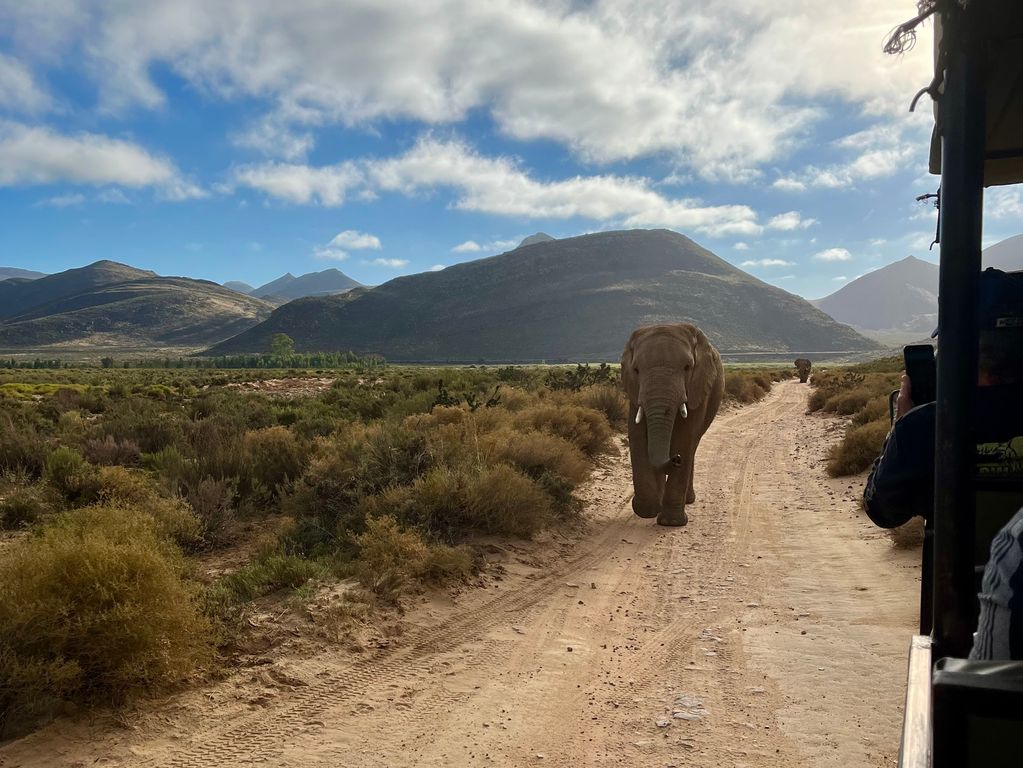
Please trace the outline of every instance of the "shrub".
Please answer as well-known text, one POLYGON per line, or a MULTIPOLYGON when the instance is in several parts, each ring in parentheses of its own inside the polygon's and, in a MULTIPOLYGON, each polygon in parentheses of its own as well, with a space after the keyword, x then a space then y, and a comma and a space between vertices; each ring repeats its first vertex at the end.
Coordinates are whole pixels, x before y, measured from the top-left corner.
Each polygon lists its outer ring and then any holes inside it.
POLYGON ((427 558, 427 544, 416 532, 400 529, 393 517, 383 516, 367 521, 365 531, 355 539, 359 552, 356 572, 361 583, 379 596, 394 601, 407 584, 421 574, 427 558))
POLYGON ((470 477, 465 490, 465 506, 474 527, 490 533, 511 535, 528 539, 550 519, 551 511, 550 499, 534 482, 511 467, 499 464, 470 477))
POLYGON ((315 560, 277 550, 266 553, 226 577, 219 583, 218 588, 226 593, 230 601, 241 602, 248 601, 265 596, 283 589, 295 589, 305 585, 311 580, 324 577, 327 572, 326 566, 315 560))
POLYGON ((827 460, 827 472, 834 477, 856 474, 868 468, 881 451, 885 437, 889 429, 887 418, 858 426, 851 426, 847 431, 842 441, 829 450, 827 460))
POLYGON ((187 459, 176 446, 170 446, 150 454, 144 454, 142 458, 143 466, 154 473, 158 478, 165 491, 171 494, 181 493, 195 475, 196 471, 194 464, 187 459))
POLYGON ((42 473, 48 451, 47 443, 44 437, 40 435, 35 427, 29 424, 16 422, 5 414, 0 414, 0 471, 23 471, 36 478, 42 473))
POLYGON ((725 371, 724 394, 725 399, 731 399, 743 404, 753 403, 763 398, 770 389, 770 381, 762 376, 745 371, 725 371))
POLYGON ((54 511, 54 505, 42 487, 36 486, 15 486, 0 494, 0 527, 6 530, 14 530, 34 524, 45 516, 54 511))
POLYGON ((246 474, 251 479, 252 487, 263 487, 273 496, 277 495, 280 488, 289 484, 301 476, 308 462, 309 452, 308 446, 286 427, 276 426, 246 433, 243 440, 243 448, 246 459, 246 474))
POLYGON ((217 479, 206 477, 194 486, 186 490, 185 499, 198 519, 203 540, 209 545, 219 545, 225 542, 228 534, 228 528, 234 517, 234 503, 237 492, 237 482, 233 480, 217 479))
POLYGON ((424 474, 433 464, 425 437, 398 424, 376 424, 366 428, 360 472, 362 485, 368 490, 378 490, 393 484, 408 484, 424 474))
POLYGON ((440 544, 429 544, 414 530, 402 530, 393 517, 385 515, 367 521, 365 532, 355 538, 359 552, 356 567, 356 574, 363 585, 385 600, 394 602, 410 584, 419 580, 441 582, 467 575, 471 569, 471 558, 465 550, 440 544))
POLYGON ((602 413, 611 425, 617 429, 624 429, 628 413, 628 402, 622 390, 616 384, 600 384, 583 388, 575 397, 576 402, 585 407, 602 413))
POLYGON ((149 517, 126 509, 100 506, 67 511, 45 526, 39 535, 16 542, 0 557, 0 635, 5 640, 0 655, 0 718, 7 733, 48 712, 63 699, 87 703, 119 703, 135 693, 157 691, 189 677, 210 655, 210 627, 198 607, 196 589, 184 579, 184 561, 177 549, 158 533, 149 517))
POLYGON ((569 441, 555 435, 530 430, 519 432, 505 428, 486 435, 484 441, 487 456, 495 462, 508 462, 535 479, 547 472, 553 472, 574 486, 582 482, 589 476, 590 466, 585 455, 569 441))
POLYGON ((915 517, 906 523, 900 526, 886 530, 885 532, 891 540, 893 545, 899 549, 918 549, 923 545, 925 532, 923 518, 919 517, 915 517))
POLYGON ((139 446, 135 441, 129 440, 118 441, 114 436, 108 434, 102 438, 86 440, 83 446, 83 452, 86 459, 93 464, 104 466, 114 465, 131 466, 137 466, 141 459, 141 452, 139 446))
POLYGON ((94 476, 94 468, 82 456, 77 450, 66 446, 61 446, 49 454, 44 462, 43 476, 44 480, 67 501, 74 503, 81 497, 89 492, 94 476))
POLYGON ((852 423, 856 425, 862 425, 872 421, 876 421, 890 418, 889 411, 888 396, 873 397, 857 412, 853 415, 852 423))
POLYGON ((158 532, 174 541, 184 549, 198 549, 203 544, 201 523, 195 514, 180 500, 161 497, 150 478, 140 471, 116 467, 100 467, 93 476, 88 494, 88 501, 97 501, 108 506, 132 509, 134 514, 148 515, 152 520, 158 532))
POLYGON ((566 405, 539 405, 516 414, 517 426, 530 428, 562 437, 575 445, 588 455, 594 456, 607 449, 611 434, 610 428, 606 420, 600 413, 585 407, 566 405))

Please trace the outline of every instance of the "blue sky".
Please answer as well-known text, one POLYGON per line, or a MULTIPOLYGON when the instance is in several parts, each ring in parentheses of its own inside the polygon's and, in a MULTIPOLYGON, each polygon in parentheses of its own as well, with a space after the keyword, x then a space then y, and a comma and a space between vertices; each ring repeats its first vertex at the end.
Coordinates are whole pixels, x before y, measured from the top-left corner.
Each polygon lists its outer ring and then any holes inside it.
MULTIPOLYGON (((853 277, 910 254, 932 259, 933 211, 912 198, 937 186, 925 167, 931 120, 929 105, 909 115, 908 101, 930 78, 930 29, 925 30, 916 49, 899 58, 884 57, 880 47, 887 31, 913 13, 913 3, 867 0, 820 4, 803 0, 517 1, 377 0, 148 0, 144 3, 0 0, 0 264, 53 272, 107 258, 169 274, 261 284, 289 271, 297 274, 336 266, 365 284, 498 253, 539 229, 557 237, 628 227, 666 227, 683 233, 762 279, 810 299, 831 293, 853 277)), ((988 244, 1023 231, 1023 202, 1018 191, 990 190, 985 238, 988 244)))

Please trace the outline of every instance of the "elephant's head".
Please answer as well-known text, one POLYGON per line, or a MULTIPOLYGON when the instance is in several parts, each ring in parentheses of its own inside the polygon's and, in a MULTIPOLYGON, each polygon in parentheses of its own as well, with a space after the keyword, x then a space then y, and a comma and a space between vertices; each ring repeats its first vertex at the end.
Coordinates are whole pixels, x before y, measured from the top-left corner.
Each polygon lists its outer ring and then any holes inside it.
POLYGON ((665 474, 680 463, 679 457, 670 455, 672 433, 677 416, 688 418, 690 412, 699 411, 712 389, 717 369, 712 348, 704 333, 691 324, 643 326, 632 333, 621 360, 622 382, 632 407, 630 412, 635 424, 646 423, 647 453, 650 463, 665 474))
POLYGON ((794 364, 797 370, 799 377, 801 383, 805 383, 809 377, 812 366, 811 360, 804 358, 800 358, 795 360, 794 364))

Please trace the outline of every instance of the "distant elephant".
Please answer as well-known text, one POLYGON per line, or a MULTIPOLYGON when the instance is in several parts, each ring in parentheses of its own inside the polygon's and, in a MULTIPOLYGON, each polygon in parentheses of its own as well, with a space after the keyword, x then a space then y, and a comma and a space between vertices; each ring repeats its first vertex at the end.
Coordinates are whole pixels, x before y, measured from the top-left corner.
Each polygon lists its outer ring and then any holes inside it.
POLYGON ((795 360, 794 364, 797 370, 799 377, 800 383, 806 383, 809 377, 812 365, 811 360, 804 358, 800 358, 795 360))
POLYGON ((724 388, 724 374, 720 356, 702 331, 690 324, 641 326, 632 333, 621 359, 621 377, 629 402, 629 440, 634 488, 633 511, 642 518, 656 518, 660 525, 682 526, 689 522, 684 505, 694 503, 693 474, 695 454, 700 440, 717 414, 724 388))

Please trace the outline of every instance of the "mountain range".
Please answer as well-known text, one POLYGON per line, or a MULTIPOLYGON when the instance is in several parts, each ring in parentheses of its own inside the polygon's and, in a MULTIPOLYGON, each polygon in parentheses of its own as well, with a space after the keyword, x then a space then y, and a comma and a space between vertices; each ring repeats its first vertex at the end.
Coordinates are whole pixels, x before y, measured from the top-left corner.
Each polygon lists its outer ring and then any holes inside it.
POLYGON ((273 307, 267 302, 231 291, 212 282, 181 277, 166 277, 111 261, 100 261, 87 266, 32 280, 7 280, 0 282, 0 348, 11 350, 50 347, 153 349, 163 347, 201 348, 235 335, 268 317, 273 307))
POLYGON ((400 277, 371 289, 357 289, 343 295, 297 299, 275 310, 267 320, 208 350, 209 355, 268 350, 272 334, 284 332, 293 338, 299 351, 351 350, 362 353, 376 353, 396 361, 461 361, 616 360, 631 330, 640 325, 661 322, 696 322, 720 350, 730 352, 781 352, 867 351, 878 345, 836 321, 801 298, 763 282, 724 261, 685 236, 666 230, 630 230, 599 233, 558 240, 543 239, 494 257, 453 265, 444 270, 400 277))
MULTIPOLYGON (((832 317, 876 338, 883 338, 891 343, 906 343, 929 335, 937 325, 939 274, 938 265, 909 256, 904 259, 863 275, 845 285, 833 294, 811 302, 832 317)), ((981 265, 1010 271, 1023 269, 1023 235, 1004 240, 983 250, 981 265)))
POLYGON ((32 280, 45 276, 45 273, 10 267, 0 267, 0 281, 11 279, 21 279, 32 280))
POLYGON ((279 278, 258 287, 254 288, 243 282, 233 281, 224 284, 225 287, 238 292, 270 300, 279 305, 289 300, 311 296, 339 294, 362 285, 334 267, 318 272, 307 273, 296 277, 289 272, 279 278))

